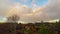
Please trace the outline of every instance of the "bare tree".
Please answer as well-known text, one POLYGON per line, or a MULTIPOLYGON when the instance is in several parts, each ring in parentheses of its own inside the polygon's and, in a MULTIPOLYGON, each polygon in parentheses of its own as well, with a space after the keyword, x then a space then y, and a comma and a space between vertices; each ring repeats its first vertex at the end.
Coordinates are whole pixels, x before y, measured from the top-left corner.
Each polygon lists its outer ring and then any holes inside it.
POLYGON ((20 17, 19 16, 15 14, 16 15, 13 15, 9 17, 7 17, 7 21, 9 22, 13 22, 14 23, 18 21, 20 17))
POLYGON ((7 17, 7 22, 10 23, 9 26, 11 33, 12 34, 16 34, 16 25, 18 24, 16 24, 20 18, 19 16, 15 14, 16 15, 13 15, 9 17, 7 17))

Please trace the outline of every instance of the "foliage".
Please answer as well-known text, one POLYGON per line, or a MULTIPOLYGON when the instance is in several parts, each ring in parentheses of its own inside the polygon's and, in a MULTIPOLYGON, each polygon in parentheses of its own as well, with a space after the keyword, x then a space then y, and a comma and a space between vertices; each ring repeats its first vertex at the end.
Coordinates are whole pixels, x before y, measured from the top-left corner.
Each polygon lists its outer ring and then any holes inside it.
POLYGON ((45 24, 42 24, 40 27, 39 32, 38 30, 38 34, 48 34, 48 30, 46 25, 45 27, 45 24))

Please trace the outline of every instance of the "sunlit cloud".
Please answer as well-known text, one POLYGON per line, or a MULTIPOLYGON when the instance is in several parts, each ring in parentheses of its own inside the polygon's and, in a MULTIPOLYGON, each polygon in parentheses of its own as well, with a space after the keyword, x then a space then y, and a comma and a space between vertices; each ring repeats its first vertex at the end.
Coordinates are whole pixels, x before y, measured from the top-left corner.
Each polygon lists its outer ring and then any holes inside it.
MULTIPOLYGON (((26 22, 24 21, 32 22, 44 20, 44 21, 47 20, 57 19, 60 18, 60 0, 49 0, 47 5, 40 7, 42 6, 38 6, 38 5, 33 3, 30 5, 34 6, 31 8, 28 6, 24 4, 25 5, 21 5, 21 3, 17 2, 13 3, 15 2, 12 2, 12 0, 5 0, 7 1, 3 0, 0 0, 0 15, 3 16, 10 16, 14 14, 18 14, 20 16, 20 20, 26 22), (32 9, 33 8, 35 9, 32 9)), ((27 0, 23 0, 23 2, 27 2, 27 0)), ((33 0, 34 2, 36 1, 34 0, 33 0)))
POLYGON ((46 21, 44 20, 49 20, 56 19, 60 18, 59 13, 60 15, 60 10, 59 9, 60 3, 58 1, 60 0, 50 0, 49 4, 48 5, 41 8, 35 8, 37 9, 33 10, 33 13, 29 16, 25 16, 21 17, 26 19, 26 21, 33 22, 42 20, 46 21))

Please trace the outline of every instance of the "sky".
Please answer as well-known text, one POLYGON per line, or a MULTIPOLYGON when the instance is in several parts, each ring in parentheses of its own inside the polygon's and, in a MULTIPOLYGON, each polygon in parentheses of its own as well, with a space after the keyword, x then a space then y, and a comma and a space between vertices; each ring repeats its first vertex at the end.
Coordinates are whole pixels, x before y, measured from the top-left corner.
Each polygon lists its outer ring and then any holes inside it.
POLYGON ((34 3, 40 6, 41 6, 47 3, 49 1, 47 0, 16 0, 12 1, 16 3, 17 2, 18 2, 22 4, 25 4, 29 6, 30 5, 32 4, 30 3, 34 3))
POLYGON ((18 3, 22 5, 26 5, 31 8, 32 8, 32 5, 42 6, 46 4, 47 4, 48 0, 12 0, 13 3, 18 3))
POLYGON ((59 19, 60 17, 60 0, 0 0, 0 18, 3 17, 4 17, 4 18, 8 16, 8 17, 14 14, 16 14, 20 16, 20 20, 22 21, 31 22, 41 21, 41 20, 45 21, 50 20, 59 19))

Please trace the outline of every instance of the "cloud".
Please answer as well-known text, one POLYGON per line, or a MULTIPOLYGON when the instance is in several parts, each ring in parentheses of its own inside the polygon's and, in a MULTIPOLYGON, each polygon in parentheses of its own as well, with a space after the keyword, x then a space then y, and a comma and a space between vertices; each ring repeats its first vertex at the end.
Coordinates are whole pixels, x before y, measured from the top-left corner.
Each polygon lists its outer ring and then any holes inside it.
MULTIPOLYGON (((60 0, 49 0, 48 5, 42 7, 37 7, 37 5, 36 4, 33 4, 33 6, 36 6, 34 7, 35 9, 30 8, 27 5, 20 5, 20 3, 19 2, 14 3, 11 0, 6 0, 5 2, 4 0, 0 0, 0 14, 1 16, 6 16, 6 15, 9 16, 17 13, 18 15, 20 15, 20 19, 21 21, 25 21, 26 22, 27 21, 27 22, 36 22, 36 21, 41 21, 41 20, 47 21, 47 20, 53 20, 53 19, 57 19, 60 18, 60 0), (8 15, 6 13, 8 13, 8 15), (36 8, 37 7, 37 8, 36 8)), ((26 0, 23 0, 26 1, 26 0)))
POLYGON ((0 0, 0 16, 5 16, 6 12, 8 12, 8 10, 9 10, 11 6, 13 6, 14 3, 10 0, 0 0))
POLYGON ((29 0, 24 0, 22 1, 27 2, 29 0))
POLYGON ((50 20, 59 19, 60 17, 60 4, 59 0, 50 0, 48 5, 41 8, 42 7, 37 8, 34 10, 32 11, 34 12, 29 15, 22 16, 21 20, 22 19, 24 21, 33 22, 38 21, 42 21, 40 20, 46 21, 50 20))
POLYGON ((6 1, 4 0, 0 0, 0 15, 4 15, 6 13, 4 13, 6 10, 7 7, 8 9, 7 2, 8 4, 7 0, 6 1))
POLYGON ((32 13, 32 9, 25 5, 20 5, 19 3, 17 4, 16 5, 11 7, 7 13, 9 13, 5 15, 7 16, 10 16, 16 14, 21 15, 19 16, 26 15, 32 13))

